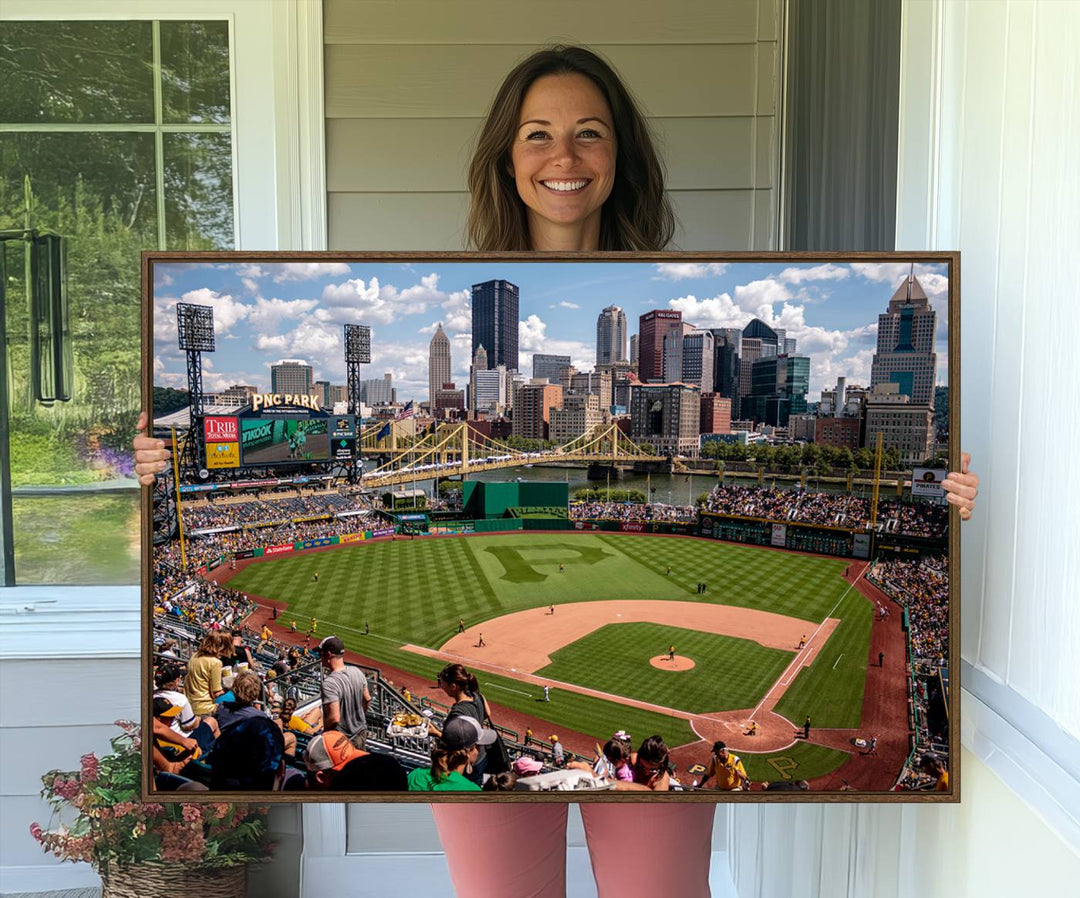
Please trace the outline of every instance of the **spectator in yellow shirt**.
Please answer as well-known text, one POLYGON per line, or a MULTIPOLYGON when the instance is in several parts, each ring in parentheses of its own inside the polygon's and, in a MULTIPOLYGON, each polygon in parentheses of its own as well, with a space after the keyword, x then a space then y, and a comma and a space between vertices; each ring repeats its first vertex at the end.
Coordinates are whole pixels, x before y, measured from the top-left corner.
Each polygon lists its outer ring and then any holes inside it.
POLYGON ((724 742, 718 741, 713 744, 713 756, 707 769, 702 779, 698 785, 704 787, 708 780, 715 777, 717 788, 723 791, 734 791, 749 790, 751 783, 740 758, 728 751, 724 742))

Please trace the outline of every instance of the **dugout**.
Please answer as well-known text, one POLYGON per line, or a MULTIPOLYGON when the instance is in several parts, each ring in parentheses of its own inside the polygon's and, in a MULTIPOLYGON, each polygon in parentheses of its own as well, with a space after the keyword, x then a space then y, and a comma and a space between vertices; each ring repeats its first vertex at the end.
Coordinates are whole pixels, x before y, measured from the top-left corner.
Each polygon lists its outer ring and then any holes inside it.
POLYGON ((564 482, 499 482, 467 481, 463 484, 461 517, 482 520, 507 517, 510 509, 550 508, 569 509, 569 485, 564 482))

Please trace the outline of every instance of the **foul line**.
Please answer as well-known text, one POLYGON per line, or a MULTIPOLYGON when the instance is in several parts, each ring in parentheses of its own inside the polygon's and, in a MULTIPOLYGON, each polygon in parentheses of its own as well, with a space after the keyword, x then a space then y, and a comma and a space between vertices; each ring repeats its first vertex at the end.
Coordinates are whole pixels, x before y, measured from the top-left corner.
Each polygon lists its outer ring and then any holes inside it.
POLYGON ((519 690, 513 689, 510 687, 495 683, 488 682, 484 685, 493 688, 498 688, 532 698, 535 694, 519 690))
POLYGON ((843 656, 844 653, 841 653, 837 658, 833 665, 832 670, 835 670, 837 665, 839 661, 843 656))
POLYGON ((865 568, 848 586, 809 638, 805 647, 796 656, 750 714, 751 721, 764 705, 772 693, 780 686, 788 687, 793 682, 797 673, 789 678, 789 674, 793 669, 797 672, 802 666, 803 659, 809 652, 812 643, 834 612, 863 575, 865 568))

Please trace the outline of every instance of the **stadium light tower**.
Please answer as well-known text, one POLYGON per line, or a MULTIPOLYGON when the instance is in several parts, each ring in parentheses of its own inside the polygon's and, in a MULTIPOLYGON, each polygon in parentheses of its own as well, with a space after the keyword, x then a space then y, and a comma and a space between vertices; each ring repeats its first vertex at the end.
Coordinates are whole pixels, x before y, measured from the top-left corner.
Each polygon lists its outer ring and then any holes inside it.
MULTIPOLYGON (((348 413, 354 417, 354 421, 359 425, 360 417, 360 365, 371 363, 371 331, 369 326, 354 324, 344 324, 345 358, 347 373, 348 413)), ((358 471, 362 469, 362 449, 358 438, 352 458, 348 463, 346 472, 349 483, 357 483, 358 471)), ((360 429, 358 425, 357 434, 360 429)))
POLYGON ((345 359, 347 372, 348 414, 360 416, 360 364, 368 364, 371 360, 371 332, 369 326, 354 324, 344 324, 345 348, 345 359))
POLYGON ((178 303, 176 307, 178 330, 178 346, 186 354, 190 412, 190 425, 185 447, 185 463, 195 470, 203 470, 203 457, 202 420, 204 413, 204 400, 202 382, 201 353, 215 351, 213 307, 189 303, 178 303))

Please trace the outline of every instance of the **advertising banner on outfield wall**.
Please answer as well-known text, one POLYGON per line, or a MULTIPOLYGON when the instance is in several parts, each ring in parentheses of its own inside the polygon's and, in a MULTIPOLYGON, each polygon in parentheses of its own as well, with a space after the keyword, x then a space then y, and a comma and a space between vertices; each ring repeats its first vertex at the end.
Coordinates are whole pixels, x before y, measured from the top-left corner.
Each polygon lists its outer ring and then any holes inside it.
POLYGON ((771 541, 771 545, 775 547, 786 547, 787 526, 784 524, 772 523, 771 541))
POLYGON ((915 467, 913 471, 911 482, 911 497, 944 500, 945 493, 941 485, 947 474, 947 470, 919 467, 915 467))
POLYGON ((264 556, 270 556, 292 552, 293 552, 295 547, 293 543, 288 544, 272 546, 264 548, 264 556))
POLYGON ((376 538, 388 536, 392 536, 396 532, 394 528, 382 528, 384 529, 373 530, 365 534, 367 538, 376 538))
POLYGON ((574 524, 574 528, 578 530, 583 530, 594 531, 599 529, 597 524, 593 522, 581 521, 576 521, 574 524))
POLYGON ((239 560, 242 559, 250 558, 255 556, 256 550, 241 550, 234 553, 235 558, 239 560))
POLYGON ((620 523, 619 529, 624 532, 644 532, 646 529, 646 523, 637 521, 624 521, 620 523))
POLYGON ((365 534, 361 532, 362 533, 352 533, 339 535, 339 542, 342 544, 353 543, 365 540, 365 534))
POLYGON ((333 537, 317 538, 301 541, 295 544, 295 549, 306 549, 330 545, 336 545, 339 541, 338 536, 333 537))

